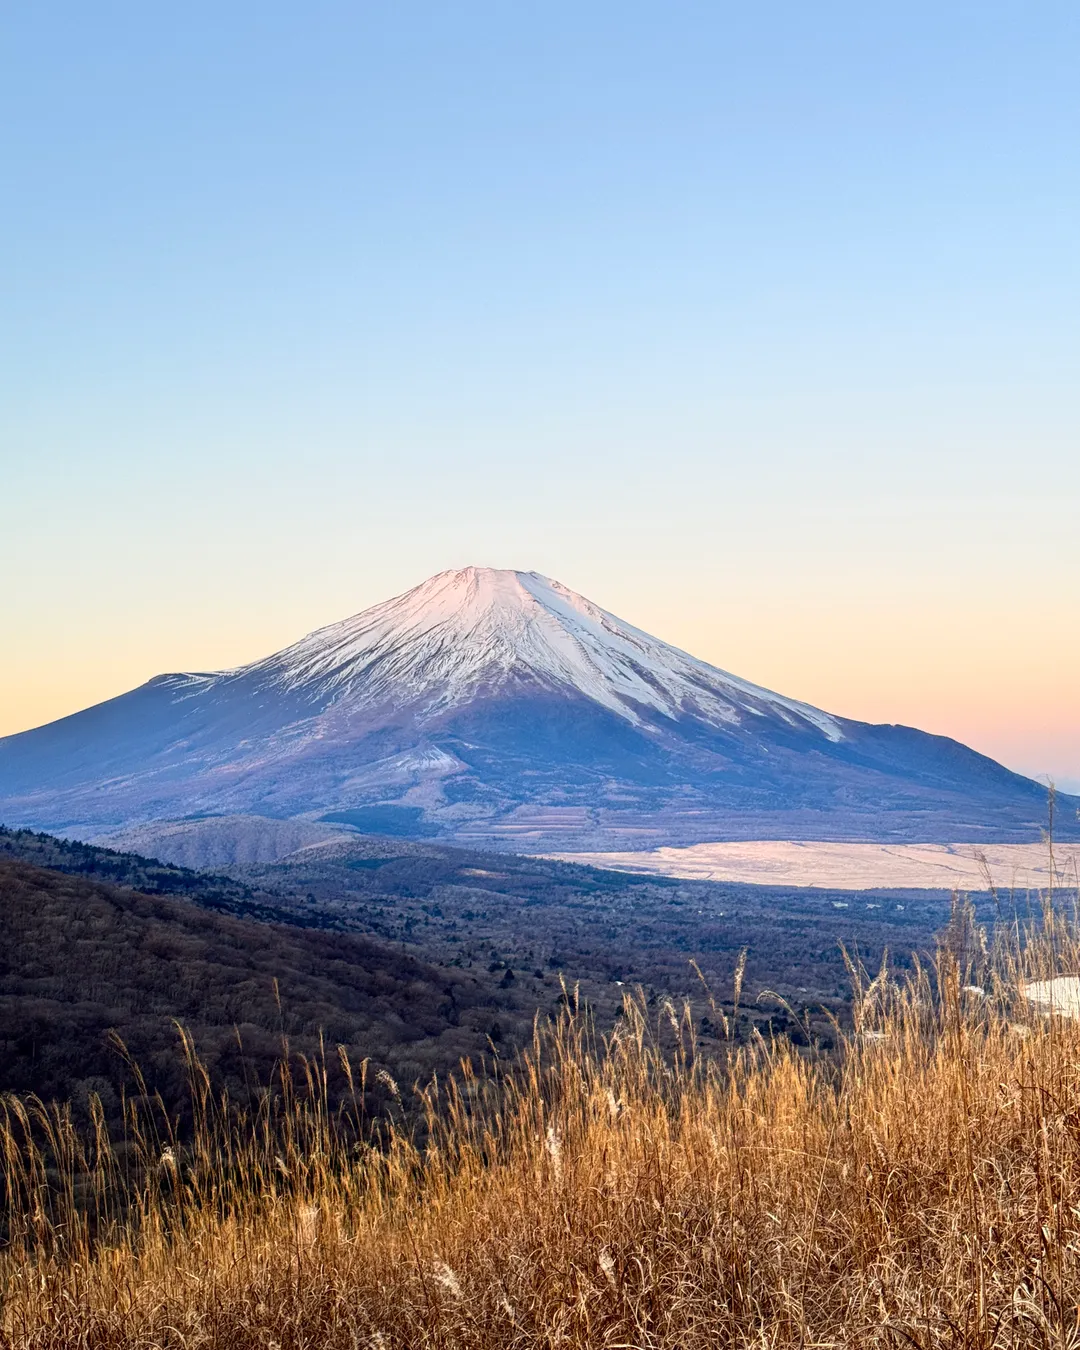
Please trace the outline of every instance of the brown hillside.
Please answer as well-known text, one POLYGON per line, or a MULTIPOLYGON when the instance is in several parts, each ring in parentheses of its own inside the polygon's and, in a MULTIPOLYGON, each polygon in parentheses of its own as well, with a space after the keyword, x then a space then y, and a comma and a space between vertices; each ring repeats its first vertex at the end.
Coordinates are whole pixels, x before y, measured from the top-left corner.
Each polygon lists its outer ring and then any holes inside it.
POLYGON ((344 1044, 355 1061, 367 1057, 407 1085, 415 1078, 456 1064, 461 1055, 482 1055, 492 1032, 509 1041, 508 1029, 526 1030, 534 1008, 526 993, 499 989, 487 974, 437 967, 370 938, 223 915, 181 899, 158 897, 0 858, 0 1090, 83 1101, 90 1090, 100 1093, 110 1117, 115 1117, 122 1089, 132 1090, 133 1076, 108 1034, 117 1029, 149 1083, 174 1110, 187 1098, 176 1021, 189 1030, 216 1083, 242 1097, 256 1081, 266 1083, 287 1035, 292 1052, 313 1055, 323 1032, 327 1045, 344 1044))

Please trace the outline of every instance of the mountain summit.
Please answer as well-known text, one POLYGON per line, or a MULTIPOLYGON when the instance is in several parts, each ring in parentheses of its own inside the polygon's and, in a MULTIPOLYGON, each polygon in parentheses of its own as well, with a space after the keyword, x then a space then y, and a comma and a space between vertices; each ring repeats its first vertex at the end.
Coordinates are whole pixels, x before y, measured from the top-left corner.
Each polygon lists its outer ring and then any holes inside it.
POLYGON ((778 716, 793 726, 813 726, 834 741, 843 736, 836 718, 728 675, 629 625, 558 582, 533 572, 472 567, 440 573, 408 592, 346 620, 311 633, 295 645, 241 670, 206 678, 220 682, 250 676, 273 688, 354 709, 379 706, 410 707, 424 720, 482 696, 531 688, 573 692, 640 727, 652 713, 674 719, 689 715, 710 725, 737 724, 743 715, 778 716))
POLYGON ((613 848, 745 838, 887 839, 932 841, 1031 839, 1045 811, 1045 789, 953 741, 899 726, 874 726, 837 717, 732 676, 631 626, 560 583, 535 573, 472 567, 441 573, 404 594, 315 632, 274 655, 230 671, 163 675, 126 694, 49 725, 0 740, 0 820, 84 836, 182 818, 289 820, 530 848, 613 848))

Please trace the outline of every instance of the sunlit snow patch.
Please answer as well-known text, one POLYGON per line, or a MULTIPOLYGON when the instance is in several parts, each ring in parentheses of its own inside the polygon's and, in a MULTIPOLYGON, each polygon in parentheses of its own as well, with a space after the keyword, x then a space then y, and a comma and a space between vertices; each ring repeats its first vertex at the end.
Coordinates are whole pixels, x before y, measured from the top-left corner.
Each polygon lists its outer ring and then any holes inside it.
POLYGON ((1075 1019, 1080 1018, 1080 975, 1063 975, 1047 980, 1028 983, 1024 988, 1025 995, 1038 1011, 1045 1013, 1055 1013, 1061 1016, 1075 1019))

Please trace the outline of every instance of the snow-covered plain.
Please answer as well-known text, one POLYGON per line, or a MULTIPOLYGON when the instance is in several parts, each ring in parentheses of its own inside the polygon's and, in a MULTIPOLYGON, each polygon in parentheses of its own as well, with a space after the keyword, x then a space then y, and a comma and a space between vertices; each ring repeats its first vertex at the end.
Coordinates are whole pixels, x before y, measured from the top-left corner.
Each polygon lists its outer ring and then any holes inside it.
POLYGON ((986 890, 991 883, 1002 891, 1037 889, 1051 885, 1076 887, 1080 870, 1080 845, 1060 845, 1054 849, 1053 866, 1046 844, 895 844, 777 841, 756 841, 736 843, 704 843, 682 848, 667 847, 637 852, 561 853, 547 856, 598 867, 703 880, 860 890, 875 888, 986 890))
POLYGON ((1024 986, 1024 994, 1037 1011, 1047 1014, 1054 1014, 1072 1019, 1080 1019, 1080 977, 1073 975, 1060 975, 1047 980, 1031 982, 1024 986))

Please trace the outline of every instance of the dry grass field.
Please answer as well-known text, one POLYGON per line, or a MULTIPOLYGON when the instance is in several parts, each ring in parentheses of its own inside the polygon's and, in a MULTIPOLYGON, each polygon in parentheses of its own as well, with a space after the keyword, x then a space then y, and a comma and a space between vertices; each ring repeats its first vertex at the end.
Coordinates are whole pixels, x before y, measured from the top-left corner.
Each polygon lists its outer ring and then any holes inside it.
POLYGON ((704 1061, 688 1013, 669 1004, 658 1015, 630 997, 614 1033, 601 1037, 574 1002, 512 1071, 430 1084, 424 1129, 327 1115, 321 1061, 289 1072, 248 1111, 220 1099, 190 1052, 196 1135, 183 1141, 135 1099, 126 1139, 77 1137, 63 1111, 9 1098, 0 1136, 6 1182, 0 1344, 22 1350, 195 1350, 314 1350, 571 1347, 695 1350, 717 1347, 1062 1347, 1080 1345, 1080 1025, 1035 1010, 1022 995, 1025 981, 1080 969, 1076 925, 1046 912, 1038 930, 982 935, 960 906, 936 963, 897 979, 855 971, 854 1023, 828 1055, 756 1037, 704 1061))

